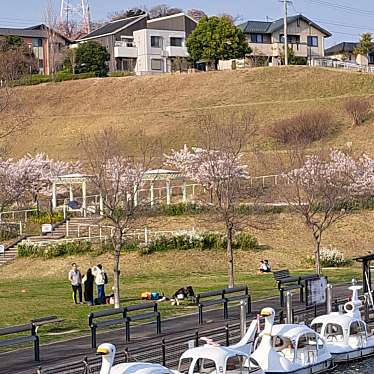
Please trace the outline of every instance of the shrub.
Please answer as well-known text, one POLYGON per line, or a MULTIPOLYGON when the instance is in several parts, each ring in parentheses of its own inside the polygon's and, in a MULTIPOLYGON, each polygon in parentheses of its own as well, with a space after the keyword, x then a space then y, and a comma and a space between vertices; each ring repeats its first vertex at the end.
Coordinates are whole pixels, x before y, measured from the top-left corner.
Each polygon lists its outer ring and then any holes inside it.
MULTIPOLYGON (((213 233, 191 234, 182 233, 171 237, 167 237, 163 236, 156 239, 147 245, 142 247, 140 251, 141 254, 145 255, 157 252, 162 252, 175 249, 176 250, 188 250, 192 249, 205 250, 221 250, 226 248, 227 240, 225 236, 221 234, 213 233)), ((234 236, 233 245, 233 250, 254 250, 260 248, 256 237, 246 233, 239 233, 234 236)))
POLYGON ((274 139, 279 143, 286 145, 291 144, 308 144, 326 137, 334 132, 335 124, 332 115, 325 111, 315 111, 311 112, 303 112, 291 118, 280 120, 272 124, 272 125, 268 131, 268 135, 274 139))
POLYGON ((135 75, 135 73, 130 71, 114 71, 116 72, 111 72, 107 75, 110 77, 124 77, 131 76, 135 75))
POLYGON ((61 243, 48 246, 43 246, 37 245, 31 242, 22 243, 17 246, 18 256, 23 257, 39 257, 47 259, 58 257, 69 256, 84 254, 92 252, 92 243, 84 241, 80 242, 73 242, 61 243))
POLYGON ((344 110, 351 120, 353 125, 356 126, 363 124, 364 122, 367 118, 370 112, 371 107, 369 102, 367 100, 363 99, 355 98, 351 98, 344 103, 344 110))
MULTIPOLYGON (((345 259, 344 254, 337 249, 331 246, 327 248, 321 248, 320 253, 320 258, 321 266, 324 267, 341 267, 350 266, 352 263, 352 261, 348 259, 345 259)), ((314 265, 315 263, 315 259, 311 257, 309 257, 307 261, 312 264, 314 265)))
POLYGON ((32 214, 28 219, 30 223, 40 224, 52 224, 63 221, 64 217, 63 212, 58 212, 51 214, 47 212, 39 212, 32 214))
POLYGON ((202 212, 203 211, 203 207, 199 205, 195 204, 190 204, 179 203, 181 204, 166 205, 164 204, 160 205, 160 210, 161 214, 169 216, 178 216, 188 214, 198 214, 202 212))

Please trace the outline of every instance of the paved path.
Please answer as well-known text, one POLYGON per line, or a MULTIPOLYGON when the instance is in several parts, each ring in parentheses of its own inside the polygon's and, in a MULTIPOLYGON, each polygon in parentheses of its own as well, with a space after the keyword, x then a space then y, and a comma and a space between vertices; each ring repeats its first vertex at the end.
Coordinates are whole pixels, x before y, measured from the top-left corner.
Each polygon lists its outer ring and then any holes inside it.
MULTIPOLYGON (((45 369, 56 366, 82 360, 86 356, 91 357, 95 355, 95 350, 91 348, 91 344, 90 335, 56 343, 47 344, 41 346, 41 362, 37 363, 33 362, 33 353, 32 348, 22 349, 0 354, 0 374, 36 373, 37 366, 41 366, 45 369)), ((221 326, 227 322, 232 323, 238 322, 239 314, 239 307, 234 307, 229 310, 229 321, 223 321, 223 315, 222 310, 211 310, 203 313, 205 322, 203 326, 198 326, 198 317, 196 313, 179 317, 167 319, 162 321, 162 336, 155 335, 156 326, 152 323, 134 326, 131 331, 131 342, 126 345, 130 351, 146 341, 151 343, 151 340, 159 342, 162 337, 168 339, 176 337, 185 333, 198 330, 202 332, 221 326)), ((118 348, 123 349, 125 345, 124 340, 124 329, 119 329, 106 332, 98 333, 97 342, 110 342, 115 344, 118 348)), ((281 309, 279 303, 279 298, 271 298, 254 302, 252 306, 253 313, 247 318, 250 320, 264 307, 272 307, 278 311, 281 309)), ((346 286, 334 286, 334 298, 346 297, 350 294, 346 286)), ((294 295, 294 308, 299 309, 303 307, 298 301, 298 295, 294 295)))

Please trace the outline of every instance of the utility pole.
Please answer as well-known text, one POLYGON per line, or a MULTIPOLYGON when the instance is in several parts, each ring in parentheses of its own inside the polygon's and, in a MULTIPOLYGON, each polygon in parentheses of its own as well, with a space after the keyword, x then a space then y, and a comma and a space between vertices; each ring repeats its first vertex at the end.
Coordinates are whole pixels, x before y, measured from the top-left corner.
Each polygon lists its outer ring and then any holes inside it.
POLYGON ((292 2, 289 0, 280 0, 283 2, 284 8, 284 57, 286 67, 288 64, 288 19, 287 21, 288 15, 288 3, 292 2))

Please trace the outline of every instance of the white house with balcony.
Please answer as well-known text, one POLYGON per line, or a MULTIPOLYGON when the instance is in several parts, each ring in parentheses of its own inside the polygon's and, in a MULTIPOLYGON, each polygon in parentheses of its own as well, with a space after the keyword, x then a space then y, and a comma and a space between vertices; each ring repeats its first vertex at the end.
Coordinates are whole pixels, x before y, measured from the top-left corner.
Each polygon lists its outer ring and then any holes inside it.
POLYGON ((193 19, 183 13, 173 15, 149 20, 146 15, 138 16, 111 22, 98 29, 79 40, 80 43, 92 40, 96 41, 105 46, 108 50, 111 56, 109 67, 111 71, 132 71, 139 75, 143 75, 167 73, 181 69, 182 62, 187 60, 188 56, 186 45, 186 40, 189 34, 195 29, 197 22, 193 19))
MULTIPOLYGON (((238 26, 247 36, 249 45, 252 50, 252 57, 260 56, 268 59, 269 64, 274 65, 279 65, 284 54, 284 23, 283 18, 272 22, 254 21, 249 21, 238 26)), ((288 30, 287 40, 289 48, 292 48, 295 56, 310 60, 317 57, 324 57, 325 45, 325 38, 331 37, 331 33, 318 25, 306 17, 300 14, 300 15, 291 16, 287 18, 288 30)))

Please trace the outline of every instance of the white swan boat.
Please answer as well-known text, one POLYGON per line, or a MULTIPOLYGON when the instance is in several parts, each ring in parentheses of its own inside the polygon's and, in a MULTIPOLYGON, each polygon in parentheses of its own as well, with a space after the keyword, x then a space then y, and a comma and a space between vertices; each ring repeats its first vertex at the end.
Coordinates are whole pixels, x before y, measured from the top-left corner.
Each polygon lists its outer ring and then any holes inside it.
POLYGON ((265 318, 265 325, 264 329, 260 334, 255 343, 255 350, 250 357, 250 361, 252 365, 260 366, 265 373, 286 373, 309 374, 320 373, 331 370, 332 366, 332 357, 320 335, 305 325, 289 324, 282 324, 274 325, 275 315, 275 311, 271 308, 266 308, 261 311, 260 315, 265 318))
POLYGON ((209 339, 205 339, 207 343, 202 346, 189 349, 180 356, 178 370, 174 373, 181 374, 254 374, 263 374, 263 371, 258 367, 250 367, 249 360, 253 345, 253 341, 257 330, 257 320, 252 322, 244 337, 237 344, 226 347, 215 343, 209 339))
POLYGON ((328 350, 333 356, 335 362, 344 362, 361 358, 374 354, 374 336, 369 336, 367 324, 362 319, 360 309, 362 303, 359 299, 359 290, 363 287, 354 285, 348 288, 352 291, 352 299, 344 305, 344 312, 333 312, 329 314, 320 316, 316 318, 312 321, 311 327, 323 336, 326 341, 328 350))
POLYGON ((100 345, 97 349, 97 354, 102 356, 102 363, 101 367, 100 374, 173 374, 173 371, 169 369, 158 364, 139 362, 126 363, 115 365, 113 366, 116 350, 115 346, 113 344, 105 343, 100 345))

